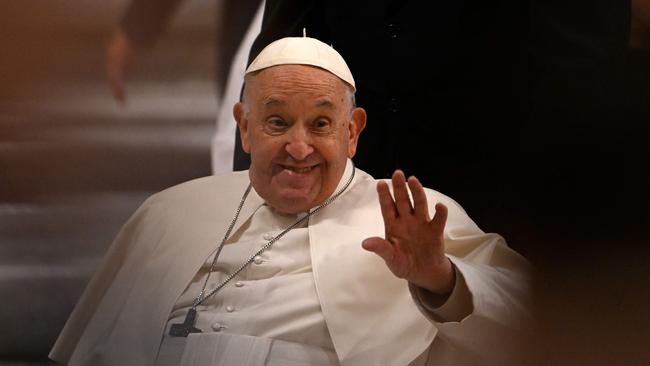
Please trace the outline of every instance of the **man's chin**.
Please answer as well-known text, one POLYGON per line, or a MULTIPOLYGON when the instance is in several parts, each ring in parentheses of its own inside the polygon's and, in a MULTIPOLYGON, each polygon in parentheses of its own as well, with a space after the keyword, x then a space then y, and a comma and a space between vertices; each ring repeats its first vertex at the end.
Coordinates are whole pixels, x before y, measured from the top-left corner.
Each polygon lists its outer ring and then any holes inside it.
POLYGON ((283 213, 288 214, 296 214, 307 211, 318 204, 314 202, 314 197, 304 190, 286 189, 278 196, 277 202, 275 202, 274 208, 283 213))

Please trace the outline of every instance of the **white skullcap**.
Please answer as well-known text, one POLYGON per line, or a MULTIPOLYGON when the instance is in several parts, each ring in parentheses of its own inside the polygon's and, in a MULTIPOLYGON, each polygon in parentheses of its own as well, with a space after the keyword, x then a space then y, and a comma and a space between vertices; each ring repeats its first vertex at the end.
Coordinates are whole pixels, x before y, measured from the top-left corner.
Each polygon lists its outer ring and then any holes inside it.
POLYGON ((307 37, 287 37, 275 41, 265 47, 252 62, 246 70, 245 74, 264 69, 273 66, 291 64, 312 65, 323 69, 332 73, 350 85, 355 89, 355 83, 351 73, 344 59, 336 50, 324 43, 316 39, 307 37))

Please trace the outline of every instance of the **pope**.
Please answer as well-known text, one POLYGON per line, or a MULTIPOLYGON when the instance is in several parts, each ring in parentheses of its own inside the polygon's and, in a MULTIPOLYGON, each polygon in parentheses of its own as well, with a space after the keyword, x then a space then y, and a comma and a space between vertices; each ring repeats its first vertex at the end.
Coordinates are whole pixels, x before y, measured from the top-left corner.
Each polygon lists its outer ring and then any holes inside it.
POLYGON ((265 48, 246 70, 243 98, 233 109, 245 151, 251 155, 250 170, 196 179, 170 188, 149 198, 124 225, 85 291, 49 356, 60 363, 77 365, 413 365, 516 364, 515 342, 526 332, 530 265, 507 245, 500 235, 482 232, 455 201, 397 170, 390 179, 377 180, 355 167, 352 160, 367 119, 365 110, 355 105, 355 81, 344 60, 333 48, 308 36, 279 39, 265 48))

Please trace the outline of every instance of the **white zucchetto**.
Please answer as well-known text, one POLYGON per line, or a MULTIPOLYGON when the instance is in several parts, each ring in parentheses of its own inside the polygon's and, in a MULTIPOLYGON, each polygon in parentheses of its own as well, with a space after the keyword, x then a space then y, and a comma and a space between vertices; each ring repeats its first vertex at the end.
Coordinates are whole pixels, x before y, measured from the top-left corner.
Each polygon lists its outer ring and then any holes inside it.
POLYGON ((266 46, 257 56, 252 62, 246 70, 245 74, 247 74, 273 66, 281 65, 294 64, 309 65, 321 68, 337 76, 351 86, 356 91, 355 83, 352 75, 344 59, 338 52, 328 45, 316 39, 308 37, 287 37, 275 41, 266 46))

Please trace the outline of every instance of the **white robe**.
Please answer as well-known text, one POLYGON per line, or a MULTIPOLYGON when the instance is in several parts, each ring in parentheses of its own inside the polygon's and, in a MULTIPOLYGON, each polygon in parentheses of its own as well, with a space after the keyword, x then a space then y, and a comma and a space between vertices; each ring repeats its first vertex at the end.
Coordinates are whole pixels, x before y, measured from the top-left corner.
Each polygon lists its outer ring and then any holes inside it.
MULTIPOLYGON (((518 338, 526 316, 529 266, 525 259, 507 247, 500 235, 483 233, 454 201, 439 193, 427 189, 430 210, 440 201, 450 209, 444 239, 448 256, 462 275, 472 298, 473 310, 463 321, 439 323, 439 319, 425 316, 413 300, 407 282, 394 277, 379 257, 362 249, 360 242, 369 236, 383 236, 384 228, 376 192, 376 180, 358 169, 356 177, 346 192, 325 209, 310 218, 309 233, 314 280, 324 316, 340 363, 345 366, 388 365, 406 365, 429 350, 427 365, 506 364, 512 355, 512 342, 518 338)), ((119 234, 73 312, 50 355, 55 360, 73 365, 153 365, 167 320, 174 304, 221 238, 248 183, 248 171, 224 175, 201 178, 171 188, 149 198, 132 217, 119 234)), ((263 203, 260 198, 247 200, 240 214, 239 226, 263 203)))

